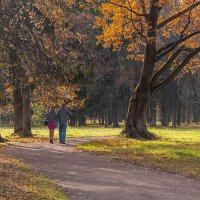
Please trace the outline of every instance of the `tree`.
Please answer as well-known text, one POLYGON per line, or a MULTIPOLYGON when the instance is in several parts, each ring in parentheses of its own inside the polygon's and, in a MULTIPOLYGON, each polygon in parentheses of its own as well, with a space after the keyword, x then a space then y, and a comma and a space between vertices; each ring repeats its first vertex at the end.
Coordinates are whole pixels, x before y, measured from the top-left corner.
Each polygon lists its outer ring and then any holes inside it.
POLYGON ((123 1, 119 0, 112 0, 102 3, 99 7, 99 11, 101 15, 97 17, 96 24, 96 28, 102 28, 102 34, 96 38, 106 47, 113 47, 114 51, 120 49, 123 43, 128 43, 129 57, 135 59, 141 59, 142 71, 141 69, 140 80, 130 100, 128 114, 124 130, 122 131, 122 135, 133 138, 144 139, 154 139, 157 137, 148 131, 146 125, 146 110, 150 97, 154 92, 163 87, 176 78, 180 71, 187 66, 191 66, 198 65, 198 55, 200 51, 199 42, 199 33, 200 35, 199 22, 200 16, 197 14, 200 10, 200 2, 196 0, 186 0, 182 1, 168 0, 142 0, 138 1, 134 0, 127 0, 123 1), (167 77, 162 76, 167 72, 171 71, 167 77))
POLYGON ((73 33, 71 26, 67 27, 65 26, 67 18, 67 8, 64 13, 60 3, 58 6, 55 0, 54 2, 48 1, 32 0, 28 2, 25 0, 21 0, 13 1, 9 0, 0 2, 0 40, 2 41, 7 53, 8 61, 4 66, 11 72, 13 89, 14 109, 14 129, 15 133, 22 133, 23 136, 31 136, 31 127, 30 100, 33 90, 39 85, 51 85, 57 82, 66 83, 75 79, 78 73, 75 69, 76 68, 82 67, 80 59, 81 54, 77 51, 82 38, 81 34, 73 33))

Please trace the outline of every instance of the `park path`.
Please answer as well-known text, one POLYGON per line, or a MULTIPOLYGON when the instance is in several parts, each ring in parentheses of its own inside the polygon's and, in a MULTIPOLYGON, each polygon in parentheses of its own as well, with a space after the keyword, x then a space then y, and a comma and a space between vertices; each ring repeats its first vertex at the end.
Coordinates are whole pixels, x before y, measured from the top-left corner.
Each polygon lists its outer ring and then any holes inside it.
POLYGON ((83 142, 94 139, 99 139, 97 138, 68 138, 67 145, 62 145, 57 143, 53 144, 45 143, 31 143, 14 145, 10 145, 8 149, 8 153, 30 164, 34 168, 46 175, 53 180, 59 185, 63 187, 70 195, 72 200, 200 200, 200 181, 194 179, 190 179, 183 176, 166 173, 131 165, 120 161, 98 157, 84 153, 79 152, 74 149, 75 146, 83 142))

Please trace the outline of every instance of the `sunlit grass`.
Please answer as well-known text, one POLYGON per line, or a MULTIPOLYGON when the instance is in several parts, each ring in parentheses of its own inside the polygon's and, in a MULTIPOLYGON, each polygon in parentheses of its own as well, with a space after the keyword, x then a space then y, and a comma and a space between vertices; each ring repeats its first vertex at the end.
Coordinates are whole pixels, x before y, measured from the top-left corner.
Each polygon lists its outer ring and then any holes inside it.
MULTIPOLYGON (((180 141, 190 142, 198 140, 199 136, 200 128, 190 127, 182 127, 174 129, 175 128, 165 127, 152 127, 154 128, 149 128, 149 130, 157 134, 157 135, 162 137, 162 138, 167 140, 169 138, 171 142, 173 140, 177 142, 180 141)), ((67 129, 67 137, 87 137, 114 136, 118 136, 123 128, 109 128, 111 127, 106 128, 98 126, 73 127, 68 126, 67 129)), ((40 127, 42 128, 37 127, 33 127, 32 130, 33 136, 37 139, 44 139, 48 138, 48 136, 49 132, 47 127, 40 127)), ((0 133, 2 137, 7 138, 11 137, 13 132, 13 128, 11 127, 0 127, 0 133)), ((55 133, 55 137, 58 138, 58 129, 56 129, 55 133)))
POLYGON ((168 171, 193 176, 200 177, 200 128, 180 128, 176 129, 159 127, 157 128, 151 128, 151 130, 161 137, 159 140, 153 141, 142 141, 131 139, 127 139, 118 137, 105 139, 101 140, 93 141, 80 145, 78 148, 84 151, 95 153, 97 155, 102 155, 107 157, 112 158, 123 160, 134 164, 141 165, 152 168, 159 168, 168 171))
MULTIPOLYGON (((111 136, 115 136, 120 134, 121 128, 117 128, 115 129, 111 128, 97 127, 89 126, 85 126, 87 127, 67 127, 67 137, 88 137, 111 136)), ((48 138, 49 134, 48 128, 44 127, 40 128, 37 127, 33 127, 32 130, 33 135, 35 139, 29 139, 31 141, 35 141, 36 138, 37 139, 44 140, 48 138)), ((1 127, 0 129, 0 133, 2 136, 3 137, 9 139, 11 136, 14 140, 14 137, 12 137, 13 129, 12 127, 1 127)), ((58 129, 56 129, 55 134, 55 138, 58 138, 58 129)))

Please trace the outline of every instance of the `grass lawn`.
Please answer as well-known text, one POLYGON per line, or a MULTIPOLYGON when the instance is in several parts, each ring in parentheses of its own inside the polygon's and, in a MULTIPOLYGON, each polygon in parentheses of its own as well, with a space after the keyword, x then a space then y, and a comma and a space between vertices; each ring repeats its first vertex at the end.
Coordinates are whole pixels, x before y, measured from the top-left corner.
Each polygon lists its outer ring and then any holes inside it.
POLYGON ((4 146, 0 143, 0 199, 14 199, 18 200, 27 199, 41 200, 39 199, 50 200, 68 200, 67 194, 66 194, 61 187, 59 187, 47 178, 41 175, 35 171, 31 169, 26 165, 18 160, 13 158, 9 156, 4 153, 4 146))
POLYGON ((189 127, 173 129, 174 128, 163 128, 159 127, 149 129, 155 133, 162 138, 155 141, 138 141, 138 140, 122 138, 118 137, 88 142, 89 143, 81 144, 78 148, 80 150, 93 153, 97 155, 105 156, 111 158, 123 160, 137 165, 141 165, 146 167, 159 169, 170 172, 179 173, 186 175, 200 178, 200 128, 189 128, 189 127))
MULTIPOLYGON (((86 137, 105 136, 116 136, 120 134, 121 128, 116 128, 116 129, 100 127, 86 126, 88 127, 68 127, 67 130, 67 137, 86 137)), ((40 128, 36 127, 34 127, 32 128, 33 138, 28 138, 12 137, 13 129, 12 127, 0 127, 0 133, 2 137, 7 139, 13 142, 18 141, 23 142, 32 142, 40 140, 41 141, 45 141, 48 139, 49 135, 48 136, 49 132, 48 129, 45 127, 40 128)), ((58 129, 56 129, 55 134, 55 138, 58 138, 58 129)))

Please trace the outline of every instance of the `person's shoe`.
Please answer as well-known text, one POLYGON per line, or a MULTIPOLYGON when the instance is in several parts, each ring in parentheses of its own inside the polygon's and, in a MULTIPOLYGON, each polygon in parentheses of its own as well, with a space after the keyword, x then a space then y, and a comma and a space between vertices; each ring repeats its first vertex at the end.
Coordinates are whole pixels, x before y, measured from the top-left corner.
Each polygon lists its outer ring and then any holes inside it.
POLYGON ((53 140, 50 140, 50 143, 53 144, 53 140))
POLYGON ((62 142, 62 144, 67 144, 64 142, 62 142))
POLYGON ((62 143, 62 141, 58 142, 61 143, 62 143))

